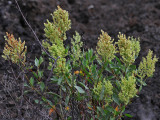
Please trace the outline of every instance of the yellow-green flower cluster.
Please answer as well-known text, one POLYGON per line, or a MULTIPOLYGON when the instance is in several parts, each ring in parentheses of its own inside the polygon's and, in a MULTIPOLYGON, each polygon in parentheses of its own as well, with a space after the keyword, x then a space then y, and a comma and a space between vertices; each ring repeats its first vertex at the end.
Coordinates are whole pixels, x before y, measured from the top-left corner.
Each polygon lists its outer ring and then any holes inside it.
POLYGON ((136 58, 139 54, 140 50, 140 45, 139 40, 137 40, 132 37, 128 37, 128 38, 127 40, 126 36, 120 33, 119 33, 118 37, 119 39, 117 43, 115 44, 118 44, 119 52, 122 58, 121 60, 125 65, 129 65, 133 64, 136 58))
POLYGON ((81 51, 82 53, 81 48, 83 44, 82 40, 81 42, 81 37, 77 31, 75 37, 73 34, 73 39, 71 39, 71 45, 72 43, 71 50, 71 56, 73 60, 73 66, 78 65, 80 65, 79 60, 81 56, 81 51))
POLYGON ((116 48, 114 44, 113 43, 114 40, 111 40, 111 38, 107 33, 102 30, 101 31, 102 33, 98 39, 99 39, 98 43, 97 44, 97 49, 96 47, 98 55, 102 58, 102 60, 106 61, 110 61, 114 59, 115 58, 116 48))
POLYGON ((4 55, 1 56, 6 60, 10 60, 14 63, 16 64, 23 63, 21 64, 26 65, 24 64, 26 60, 26 56, 24 55, 26 55, 27 47, 25 45, 25 40, 22 44, 20 37, 19 40, 18 42, 18 40, 14 38, 13 34, 11 34, 5 33, 8 35, 4 37, 7 43, 6 43, 3 51, 4 55))
POLYGON ((71 20, 69 19, 69 15, 67 11, 62 9, 58 6, 58 8, 52 15, 51 13, 53 20, 53 22, 52 23, 47 20, 47 23, 43 24, 45 25, 45 30, 44 28, 45 34, 45 35, 49 40, 52 43, 57 43, 57 44, 62 42, 62 41, 66 40, 66 31, 68 31, 71 27, 71 20))
MULTIPOLYGON (((62 74, 65 74, 68 70, 66 66, 66 59, 65 58, 61 58, 57 60, 56 65, 56 66, 53 71, 54 71, 54 75, 55 74, 58 76, 62 74)), ((49 69, 50 71, 53 65, 50 61, 49 64, 48 70, 49 69)))
POLYGON ((100 95, 102 90, 102 82, 101 81, 96 85, 95 85, 93 90, 96 95, 100 95))
POLYGON ((104 95, 103 96, 105 97, 103 97, 106 103, 107 106, 112 100, 113 91, 113 87, 110 81, 106 81, 105 78, 103 83, 101 82, 98 83, 96 87, 95 85, 93 91, 99 98, 101 94, 103 89, 103 84, 104 86, 104 95))
POLYGON ((147 75, 147 77, 151 77, 153 74, 154 71, 155 73, 155 65, 158 60, 158 58, 156 58, 156 54, 152 60, 153 52, 154 51, 149 50, 148 54, 146 58, 143 58, 143 60, 140 64, 138 70, 138 76, 142 78, 145 78, 147 75))
MULTIPOLYGON (((64 45, 63 41, 66 40, 66 31, 70 29, 71 27, 71 22, 69 18, 68 12, 62 9, 58 6, 58 9, 52 14, 53 22, 49 22, 47 19, 47 23, 43 24, 45 25, 45 30, 44 28, 45 34, 45 35, 47 38, 47 40, 42 42, 43 46, 48 50, 51 55, 51 56, 55 58, 60 57, 57 62, 57 66, 54 70, 54 72, 58 75, 65 72, 66 71, 66 67, 65 66, 66 60, 65 58, 67 54, 64 45)), ((52 67, 52 63, 50 61, 49 66, 50 69, 52 67)))
POLYGON ((141 48, 140 47, 140 41, 139 37, 137 41, 136 39, 132 37, 128 37, 129 41, 130 40, 132 44, 132 50, 135 51, 135 58, 137 58, 139 54, 141 48))
POLYGON ((137 91, 135 81, 136 83, 136 77, 135 79, 134 75, 130 76, 129 76, 127 80, 124 76, 121 80, 121 86, 120 84, 121 88, 121 91, 118 96, 119 96, 119 99, 126 105, 129 103, 130 99, 134 97, 136 95, 137 91))

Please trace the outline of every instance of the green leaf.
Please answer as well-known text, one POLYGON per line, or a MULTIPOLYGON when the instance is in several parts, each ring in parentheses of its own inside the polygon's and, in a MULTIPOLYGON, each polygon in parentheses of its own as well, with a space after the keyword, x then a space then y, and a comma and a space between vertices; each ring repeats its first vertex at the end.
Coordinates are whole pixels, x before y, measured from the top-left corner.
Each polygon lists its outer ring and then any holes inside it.
POLYGON ((32 72, 35 78, 38 79, 38 75, 34 72, 32 72))
POLYGON ((114 102, 118 104, 119 105, 120 105, 120 101, 118 96, 115 94, 113 94, 113 98, 114 102))
POLYGON ((92 65, 91 68, 93 73, 97 73, 96 72, 97 65, 92 65))
POLYGON ((49 100, 47 98, 47 103, 48 101, 49 105, 53 106, 53 103, 49 100))
POLYGON ((79 93, 77 93, 76 100, 81 101, 84 99, 82 95, 79 93))
POLYGON ((121 61, 120 60, 116 55, 115 57, 118 62, 118 65, 122 65, 121 61))
POLYGON ((39 65, 41 65, 42 64, 44 60, 43 60, 42 56, 40 56, 39 61, 39 65))
POLYGON ((26 83, 24 83, 24 87, 28 87, 30 86, 26 83))
POLYGON ((43 91, 45 87, 45 86, 44 82, 39 82, 40 88, 42 92, 43 92, 43 91))
POLYGON ((117 88, 117 90, 121 90, 121 85, 119 80, 117 80, 115 81, 117 88))
POLYGON ((113 69, 117 68, 118 67, 114 65, 116 64, 109 64, 110 68, 113 69))
POLYGON ((27 89, 25 92, 24 90, 24 95, 26 95, 29 91, 27 89))
POLYGON ((38 105, 39 100, 35 100, 35 104, 36 102, 38 105))
POLYGON ((121 109, 121 112, 122 114, 125 110, 125 106, 126 108, 125 104, 121 109))
POLYGON ((30 85, 33 86, 34 84, 34 78, 32 76, 30 79, 30 85))
POLYGON ((113 113, 111 112, 114 112, 115 109, 113 107, 109 106, 107 106, 106 108, 109 112, 113 113))
POLYGON ((136 70, 136 65, 130 65, 129 67, 131 71, 136 70))
POLYGON ((122 69, 119 68, 115 68, 115 71, 114 71, 116 75, 121 74, 122 74, 120 70, 122 69))
POLYGON ((102 90, 100 94, 100 100, 103 100, 105 87, 104 86, 103 84, 102 89, 102 90))
POLYGON ((115 110, 114 113, 115 116, 117 116, 121 113, 115 110))
POLYGON ((111 73, 111 69, 107 66, 105 68, 106 71, 111 73))
POLYGON ((103 65, 104 69, 105 68, 108 66, 109 62, 110 61, 106 61, 103 65))
POLYGON ((42 51, 42 55, 47 55, 46 52, 42 51))
POLYGON ((55 93, 51 92, 46 92, 49 94, 57 97, 62 98, 61 96, 55 93))
POLYGON ((67 119, 67 120, 71 120, 72 118, 70 115, 67 119))
POLYGON ((87 76, 89 73, 86 69, 87 68, 83 68, 83 72, 84 71, 87 76))
POLYGON ((35 66, 38 67, 39 67, 39 61, 36 57, 35 62, 35 66))
POLYGON ((83 59, 82 64, 83 69, 86 69, 87 67, 87 63, 86 59, 83 59))
POLYGON ((103 117, 105 114, 104 110, 100 107, 97 107, 97 110, 102 113, 103 117))
POLYGON ((43 76, 43 71, 38 70, 38 74, 39 78, 42 78, 43 76))
POLYGON ((99 116, 95 115, 95 117, 97 120, 101 120, 101 118, 99 116))
POLYGON ((36 99, 35 102, 35 103, 39 104, 38 103, 42 104, 43 102, 36 99))
POLYGON ((102 66, 103 65, 101 60, 97 58, 97 61, 100 66, 102 66))
POLYGON ((142 89, 142 86, 139 87, 139 93, 142 89))
POLYGON ((95 60, 96 58, 96 56, 94 56, 91 58, 91 62, 95 60))
POLYGON ((91 62, 91 59, 93 55, 93 50, 91 48, 88 52, 89 61, 91 62))
POLYGON ((90 108, 92 108, 92 104, 91 106, 89 103, 87 103, 87 107, 90 108))
POLYGON ((62 90, 65 92, 66 92, 66 88, 62 85, 61 86, 62 90))
POLYGON ((60 85, 62 81, 62 78, 59 78, 58 81, 58 83, 56 84, 60 85))
POLYGON ((68 95, 65 100, 65 104, 68 105, 70 96, 68 95))
POLYGON ((42 100, 45 102, 48 100, 43 96, 42 95, 42 100))
POLYGON ((108 75, 107 80, 110 80, 116 77, 114 76, 109 76, 108 75))
POLYGON ((124 115, 130 118, 134 117, 133 116, 129 114, 126 114, 124 115))
POLYGON ((58 78, 56 77, 52 77, 54 78, 51 78, 52 83, 57 83, 58 82, 58 78))
POLYGON ((142 81, 142 85, 145 86, 147 85, 145 81, 142 81))
POLYGON ((115 120, 115 118, 113 117, 111 117, 110 120, 115 120))
POLYGON ((90 53, 86 52, 86 60, 90 59, 89 58, 89 54, 90 53))
POLYGON ((78 92, 84 94, 82 93, 86 93, 85 92, 82 88, 78 86, 74 86, 77 90, 78 92))
POLYGON ((86 89, 89 89, 84 83, 80 82, 77 83, 86 89))

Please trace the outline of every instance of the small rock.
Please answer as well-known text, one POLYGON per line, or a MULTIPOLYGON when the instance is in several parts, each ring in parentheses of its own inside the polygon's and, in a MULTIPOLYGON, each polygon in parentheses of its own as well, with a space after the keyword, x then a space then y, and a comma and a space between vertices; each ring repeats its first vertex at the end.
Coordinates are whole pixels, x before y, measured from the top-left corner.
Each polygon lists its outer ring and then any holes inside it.
POLYGON ((12 3, 12 1, 8 1, 8 4, 11 5, 12 3))

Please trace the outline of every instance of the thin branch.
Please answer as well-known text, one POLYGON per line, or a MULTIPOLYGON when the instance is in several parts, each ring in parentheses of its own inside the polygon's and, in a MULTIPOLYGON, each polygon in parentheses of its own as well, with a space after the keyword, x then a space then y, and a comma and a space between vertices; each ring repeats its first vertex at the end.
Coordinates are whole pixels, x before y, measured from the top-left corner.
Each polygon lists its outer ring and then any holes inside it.
POLYGON ((55 68, 57 61, 60 57, 58 57, 52 66, 49 76, 48 75, 47 81, 49 81, 53 73, 53 69, 55 68))
POLYGON ((18 9, 24 20, 28 26, 31 30, 34 35, 36 40, 37 40, 40 45, 42 49, 49 57, 55 61, 57 61, 57 60, 59 57, 56 59, 51 56, 46 50, 43 46, 36 34, 32 27, 31 26, 26 19, 17 1, 18 0, 15 0, 16 6, 17 4, 18 9))

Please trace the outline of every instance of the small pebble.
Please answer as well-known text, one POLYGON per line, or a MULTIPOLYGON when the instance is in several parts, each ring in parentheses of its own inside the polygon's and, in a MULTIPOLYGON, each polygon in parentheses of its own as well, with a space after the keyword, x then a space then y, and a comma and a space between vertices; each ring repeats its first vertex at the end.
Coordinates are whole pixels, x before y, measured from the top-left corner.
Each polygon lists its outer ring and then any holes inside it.
POLYGON ((12 1, 8 1, 8 4, 11 5, 12 3, 12 1))
POLYGON ((89 4, 88 9, 93 9, 94 7, 94 5, 90 5, 89 4))

